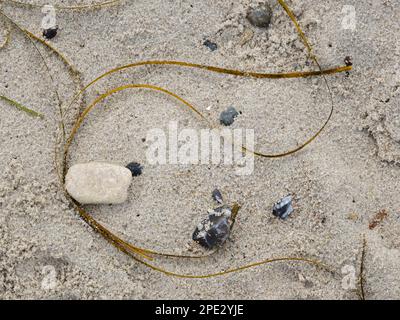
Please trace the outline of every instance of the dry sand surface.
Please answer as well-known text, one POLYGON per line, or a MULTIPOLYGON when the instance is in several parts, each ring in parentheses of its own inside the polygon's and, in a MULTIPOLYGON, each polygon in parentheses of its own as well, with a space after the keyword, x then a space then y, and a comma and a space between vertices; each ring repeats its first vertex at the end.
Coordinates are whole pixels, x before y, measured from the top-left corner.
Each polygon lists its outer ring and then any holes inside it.
MULTIPOLYGON (((327 128, 313 143, 294 155, 279 159, 255 158, 254 173, 239 177, 231 165, 149 165, 146 160, 147 134, 153 128, 168 129, 168 121, 175 120, 183 128, 205 129, 208 125, 172 98, 151 91, 129 90, 107 99, 86 120, 71 148, 70 164, 95 160, 124 164, 134 161, 144 164, 143 174, 132 181, 127 202, 121 205, 86 206, 88 211, 111 230, 136 245, 161 251, 185 254, 199 251, 190 239, 194 228, 215 204, 209 195, 218 186, 228 203, 239 202, 242 206, 233 233, 223 249, 212 257, 199 260, 157 259, 154 263, 166 269, 183 274, 202 274, 215 272, 273 257, 294 256, 308 257, 322 261, 335 271, 328 272, 304 263, 279 262, 211 279, 179 279, 151 270, 118 251, 80 219, 61 190, 54 163, 59 114, 54 90, 56 86, 64 106, 72 99, 78 84, 61 60, 41 45, 36 44, 51 70, 53 82, 38 52, 29 40, 13 26, 9 44, 0 50, 0 93, 44 114, 44 118, 34 118, 0 100, 0 298, 117 299, 358 299, 357 290, 351 286, 353 280, 357 284, 364 234, 366 241, 364 265, 365 295, 367 299, 400 298, 400 72, 400 2, 396 0, 303 0, 287 1, 310 40, 323 69, 343 65, 345 56, 352 56, 354 69, 350 74, 340 73, 327 77, 334 96, 335 113, 327 128), (288 193, 293 194, 295 212, 285 221, 275 218, 271 213, 272 204, 288 193), (356 12, 354 29, 346 25, 349 12, 345 6, 353 6, 356 12), (375 226, 369 227, 376 214, 384 209, 388 215, 375 226)), ((127 0, 117 5, 99 9, 57 11, 58 34, 50 43, 67 57, 81 74, 82 82, 87 83, 113 67, 148 59, 173 59, 252 71, 276 72, 309 70, 306 51, 286 13, 278 6, 274 6, 271 26, 266 30, 249 25, 245 12, 257 1, 127 0), (219 47, 212 51, 202 43, 207 39, 219 47)), ((290 149, 303 141, 319 128, 329 113, 330 106, 326 87, 321 77, 288 80, 250 79, 166 66, 127 70, 102 80, 88 91, 84 99, 87 104, 105 90, 128 83, 149 83, 167 88, 191 102, 217 126, 219 113, 231 106, 242 112, 231 128, 254 128, 257 150, 273 153, 290 149)), ((41 36, 42 8, 13 5, 1 0, 0 9, 21 26, 41 36)), ((79 108, 75 105, 67 111, 67 130, 79 108)), ((55 0, 54 4, 88 4, 90 0, 72 1, 55 0)), ((5 19, 0 16, 0 43, 4 41, 5 19)), ((41 5, 40 0, 20 0, 41 5)))

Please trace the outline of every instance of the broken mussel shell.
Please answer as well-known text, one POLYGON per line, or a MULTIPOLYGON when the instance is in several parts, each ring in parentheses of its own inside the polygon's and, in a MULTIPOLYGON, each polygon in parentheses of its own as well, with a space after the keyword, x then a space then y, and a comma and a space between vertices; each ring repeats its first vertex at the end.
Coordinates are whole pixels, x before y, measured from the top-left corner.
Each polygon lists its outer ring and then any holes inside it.
POLYGON ((57 34, 58 30, 58 26, 56 26, 46 29, 43 30, 43 37, 44 37, 49 40, 54 38, 57 34))
POLYGON ((231 228, 230 219, 232 215, 232 209, 228 206, 224 205, 213 210, 210 210, 208 218, 204 219, 197 227, 193 234, 192 239, 198 243, 202 246, 207 249, 212 249, 216 247, 221 246, 229 237, 231 228))
POLYGON ((273 215, 280 218, 281 219, 286 220, 290 214, 294 211, 292 205, 292 197, 293 196, 289 195, 280 200, 280 201, 274 204, 273 209, 273 215))
POLYGON ((235 203, 232 207, 224 205, 213 210, 209 210, 208 213, 209 213, 208 218, 204 219, 197 227, 193 234, 192 239, 199 244, 205 248, 210 250, 223 245, 228 238, 233 228, 238 213, 240 208, 239 204, 235 203))

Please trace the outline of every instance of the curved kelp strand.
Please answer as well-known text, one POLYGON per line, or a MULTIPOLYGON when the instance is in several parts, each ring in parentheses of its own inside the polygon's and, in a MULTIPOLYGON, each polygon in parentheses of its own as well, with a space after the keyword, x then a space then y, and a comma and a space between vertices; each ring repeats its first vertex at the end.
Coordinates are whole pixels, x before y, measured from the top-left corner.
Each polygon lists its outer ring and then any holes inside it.
MULTIPOLYGON (((173 65, 183 67, 197 68, 213 72, 251 78, 265 78, 272 79, 295 78, 302 78, 316 76, 323 76, 327 74, 332 74, 351 70, 352 66, 343 66, 330 69, 314 71, 306 72, 276 73, 264 73, 243 71, 210 66, 198 64, 179 61, 165 60, 151 60, 147 61, 143 61, 119 67, 111 70, 101 75, 85 86, 84 86, 82 90, 76 94, 66 109, 69 109, 79 96, 96 83, 102 79, 114 73, 132 68, 149 65, 173 65)), ((333 99, 331 94, 332 106, 329 115, 323 125, 312 137, 295 149, 280 153, 274 154, 266 154, 260 152, 244 149, 258 156, 268 158, 278 158, 292 154, 302 149, 314 140, 324 129, 330 120, 333 113, 333 99)), ((191 104, 187 104, 190 108, 204 119, 206 118, 195 108, 191 104)), ((171 95, 183 102, 182 98, 172 93, 171 95)))
POLYGON ((172 272, 156 266, 142 260, 134 256, 133 255, 134 260, 150 268, 155 271, 160 272, 168 276, 171 276, 179 278, 198 279, 212 278, 213 277, 222 276, 237 272, 256 267, 276 262, 300 262, 310 264, 324 269, 329 272, 332 272, 331 268, 316 260, 311 259, 307 258, 295 257, 281 257, 268 259, 234 268, 219 272, 201 275, 197 275, 183 274, 172 272))
POLYGON ((89 83, 79 92, 76 95, 72 100, 70 104, 71 105, 76 101, 77 97, 84 93, 87 89, 102 79, 113 74, 127 69, 136 68, 141 66, 160 65, 166 65, 201 69, 206 71, 242 77, 262 79, 277 79, 300 78, 304 78, 316 76, 326 75, 349 71, 353 68, 350 66, 342 66, 324 70, 321 68, 315 71, 302 72, 274 73, 268 73, 245 71, 238 70, 205 65, 181 61, 169 60, 147 60, 118 67, 110 70, 94 79, 89 83))
MULTIPOLYGON (((319 130, 309 139, 298 147, 289 151, 277 154, 266 154, 250 150, 245 150, 261 157, 276 158, 286 156, 295 153, 313 141, 324 129, 329 122, 333 114, 334 109, 333 96, 327 80, 326 75, 352 70, 352 66, 342 66, 329 69, 322 69, 316 57, 312 52, 312 48, 295 17, 292 12, 283 0, 278 0, 279 5, 284 9, 293 23, 298 33, 308 52, 309 56, 317 67, 317 70, 305 72, 273 73, 263 73, 259 72, 243 71, 173 60, 154 60, 142 61, 113 69, 101 75, 82 88, 74 97, 67 108, 71 107, 83 93, 100 80, 113 74, 128 69, 152 65, 175 66, 200 69, 206 71, 242 77, 262 79, 276 79, 299 78, 318 76, 322 76, 328 89, 331 105, 331 109, 327 118, 319 130)), ((83 220, 87 222, 92 228, 98 232, 117 248, 130 256, 138 262, 156 271, 161 272, 167 275, 183 278, 207 278, 220 276, 258 266, 281 261, 286 261, 302 262, 321 267, 330 270, 324 264, 316 260, 302 257, 288 257, 268 259, 219 272, 202 275, 196 275, 182 274, 166 270, 141 259, 152 260, 156 255, 167 257, 202 258, 215 253, 215 251, 203 256, 186 256, 159 252, 134 246, 118 237, 99 223, 76 202, 67 195, 83 220)), ((107 91, 94 100, 78 117, 65 144, 64 153, 64 160, 62 164, 63 170, 63 178, 65 178, 69 148, 76 134, 84 120, 89 114, 93 108, 108 97, 112 95, 127 89, 147 89, 160 92, 176 99, 192 111, 211 126, 211 122, 199 111, 190 103, 178 95, 164 88, 148 84, 128 84, 107 91)))

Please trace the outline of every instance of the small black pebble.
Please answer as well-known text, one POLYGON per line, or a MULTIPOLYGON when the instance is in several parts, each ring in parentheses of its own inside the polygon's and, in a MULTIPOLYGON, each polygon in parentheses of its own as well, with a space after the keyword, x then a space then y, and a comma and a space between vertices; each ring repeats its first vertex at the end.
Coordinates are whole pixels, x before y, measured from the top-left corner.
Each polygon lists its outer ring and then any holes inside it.
POLYGON ((247 18, 249 22, 253 25, 257 27, 264 28, 268 28, 271 22, 272 16, 272 10, 270 6, 266 3, 262 4, 255 8, 251 8, 247 13, 247 18))
POLYGON ((224 203, 223 202, 223 200, 221 192, 217 189, 215 189, 212 193, 212 197, 214 200, 220 204, 224 203))
POLYGON ((203 44, 204 45, 210 49, 212 51, 213 51, 217 50, 218 46, 216 43, 212 42, 209 40, 205 40, 203 44))
POLYGON ((58 29, 57 25, 56 27, 51 28, 43 30, 43 36, 48 39, 52 39, 53 38, 57 35, 58 29))
POLYGON ((239 114, 234 107, 229 107, 227 110, 223 111, 220 115, 220 123, 226 126, 233 124, 234 120, 239 114))
POLYGON ((347 66, 351 66, 353 65, 352 60, 353 59, 349 56, 346 56, 344 60, 344 62, 346 65, 347 66))
POLYGON ((131 162, 125 167, 127 168, 132 172, 132 176, 138 176, 142 174, 143 167, 138 163, 136 162, 131 162))
POLYGON ((192 236, 193 240, 198 243, 202 246, 207 249, 212 249, 217 246, 221 246, 228 238, 230 234, 230 226, 229 219, 231 215, 231 209, 227 206, 222 206, 210 212, 208 218, 203 220, 197 227, 194 232, 192 236))
POLYGON ((292 201, 292 197, 289 195, 288 195, 275 204, 274 203, 273 210, 273 215, 280 218, 284 220, 288 218, 289 215, 293 212, 292 201))

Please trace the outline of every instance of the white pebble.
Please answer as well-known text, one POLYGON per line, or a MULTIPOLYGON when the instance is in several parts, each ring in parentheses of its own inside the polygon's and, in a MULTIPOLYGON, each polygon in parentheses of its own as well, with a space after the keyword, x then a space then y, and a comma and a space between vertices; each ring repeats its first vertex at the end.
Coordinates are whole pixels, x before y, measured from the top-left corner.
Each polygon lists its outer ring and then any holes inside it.
POLYGON ((91 163, 76 164, 69 169, 66 176, 65 185, 68 192, 75 200, 82 204, 119 204, 126 201, 128 194, 128 189, 132 180, 132 174, 130 170, 122 166, 113 164, 97 162, 89 162, 91 163))

